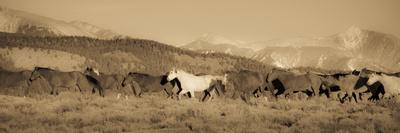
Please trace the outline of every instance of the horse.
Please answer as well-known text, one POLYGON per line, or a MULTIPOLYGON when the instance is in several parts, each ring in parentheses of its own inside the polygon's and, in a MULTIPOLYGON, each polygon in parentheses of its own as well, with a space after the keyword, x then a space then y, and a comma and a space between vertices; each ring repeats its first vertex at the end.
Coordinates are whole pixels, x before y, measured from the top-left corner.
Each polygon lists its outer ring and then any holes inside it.
POLYGON ((210 92, 215 92, 215 94, 219 96, 220 98, 220 96, 224 96, 226 92, 224 81, 220 80, 212 80, 210 83, 209 88, 204 91, 204 97, 203 95, 201 101, 207 101, 215 97, 210 97, 212 96, 210 92), (210 98, 207 98, 208 97, 210 98))
POLYGON ((35 67, 35 68, 32 72, 30 77, 29 80, 31 82, 40 78, 44 79, 48 83, 51 88, 51 90, 50 94, 54 95, 58 95, 59 93, 59 88, 64 88, 71 89, 77 87, 80 92, 82 92, 87 91, 81 86, 85 84, 83 83, 87 83, 92 87, 92 92, 95 92, 95 89, 98 89, 100 96, 104 96, 103 90, 100 86, 96 85, 98 84, 96 80, 90 77, 84 75, 80 72, 75 71, 69 72, 62 72, 54 70, 47 68, 39 67, 35 67))
MULTIPOLYGON (((180 82, 181 86, 181 90, 177 93, 178 95, 178 99, 181 99, 181 94, 183 94, 189 92, 191 96, 191 98, 195 98, 195 92, 204 92, 208 94, 207 89, 211 88, 210 87, 211 82, 214 80, 216 80, 227 81, 225 80, 224 80, 224 76, 204 75, 198 76, 191 74, 182 70, 173 70, 167 73, 167 79, 168 81, 172 81, 174 79, 178 79, 180 82)), ((210 96, 212 99, 212 96, 210 92, 210 96)))
POLYGON ((265 83, 265 79, 263 75, 260 73, 252 71, 246 70, 241 70, 237 72, 231 71, 229 71, 225 72, 224 78, 225 82, 224 85, 229 86, 225 92, 231 94, 226 94, 226 95, 235 99, 240 98, 246 103, 250 102, 250 98, 253 97, 259 97, 258 93, 261 92, 262 94, 262 90, 264 90, 265 83))
POLYGON ((160 84, 164 86, 164 90, 167 94, 169 98, 173 99, 175 95, 176 97, 181 90, 182 90, 180 81, 176 78, 170 81, 168 81, 167 77, 169 76, 167 75, 162 75, 162 77, 160 83, 160 84))
POLYGON ((167 93, 167 97, 172 98, 173 92, 171 90, 177 86, 179 87, 180 86, 180 82, 175 79, 168 81, 166 75, 155 76, 147 74, 134 72, 130 72, 123 80, 121 84, 124 87, 130 85, 132 88, 135 95, 139 97, 145 92, 159 92, 164 91, 167 93))
POLYGON ((1 67, 0 70, 0 91, 7 94, 14 92, 14 93, 17 92, 17 93, 22 92, 21 94, 23 95, 27 95, 26 94, 30 85, 29 78, 31 71, 24 71, 14 72, 2 69, 1 67))
POLYGON ((300 92, 305 93, 308 97, 308 98, 320 92, 318 92, 321 82, 319 78, 316 78, 316 76, 309 73, 305 74, 275 69, 272 69, 270 73, 268 73, 266 80, 268 84, 267 87, 272 94, 273 94, 277 99, 278 95, 283 95, 287 97, 291 94, 300 92))
POLYGON ((99 82, 99 86, 101 86, 105 92, 103 93, 108 94, 108 91, 120 91, 121 89, 121 84, 124 77, 122 75, 114 74, 108 74, 100 73, 97 69, 93 68, 87 67, 85 71, 84 72, 85 75, 92 77, 98 81, 99 82))
POLYGON ((319 90, 322 91, 326 94, 329 99, 330 97, 330 93, 337 93, 337 99, 343 103, 347 98, 350 102, 353 98, 357 103, 358 101, 359 100, 357 99, 362 100, 362 95, 366 90, 366 88, 360 89, 362 87, 357 88, 354 86, 358 86, 357 83, 359 79, 359 78, 356 73, 340 73, 340 76, 334 76, 339 74, 337 74, 324 76, 322 79, 322 85, 321 85, 323 89, 319 90), (344 93, 344 96, 341 95, 344 93))
POLYGON ((367 89, 364 93, 369 93, 372 95, 367 99, 371 101, 376 101, 382 99, 378 96, 381 94, 384 95, 385 93, 385 87, 382 83, 381 81, 377 80, 375 81, 377 82, 373 82, 373 80, 370 81, 369 80, 370 76, 374 74, 376 74, 379 72, 370 71, 372 70, 363 69, 360 74, 358 79, 354 87, 354 89, 358 89, 365 86, 367 89), (368 81, 370 82, 369 84, 368 81))
POLYGON ((380 98, 388 98, 396 96, 400 94, 400 78, 395 76, 391 76, 381 73, 383 74, 375 74, 375 73, 370 75, 368 81, 367 80, 367 85, 371 86, 372 85, 375 83, 379 82, 383 84, 384 89, 382 92, 382 97, 380 98))

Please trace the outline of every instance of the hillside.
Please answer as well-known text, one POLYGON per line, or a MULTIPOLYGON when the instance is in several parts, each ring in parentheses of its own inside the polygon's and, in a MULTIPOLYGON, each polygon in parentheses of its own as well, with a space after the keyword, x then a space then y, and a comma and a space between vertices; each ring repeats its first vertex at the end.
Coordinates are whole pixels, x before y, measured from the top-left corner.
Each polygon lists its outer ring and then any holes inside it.
POLYGON ((391 72, 400 71, 400 46, 400 39, 391 35, 368 30, 364 30, 356 27, 351 27, 345 32, 325 37, 301 39, 292 42, 288 41, 276 42, 271 46, 267 46, 263 49, 257 52, 252 58, 267 64, 272 64, 276 66, 284 68, 305 67, 313 67, 327 69, 337 69, 346 70, 361 69, 366 67, 373 70, 391 72))
POLYGON ((125 37, 110 30, 105 29, 83 22, 77 21, 67 22, 46 17, 26 12, 12 9, 5 8, 0 6, 0 32, 16 33, 20 33, 29 35, 40 36, 83 36, 96 38, 103 39, 108 39, 125 37))
POLYGON ((232 70, 247 69, 255 71, 266 72, 270 67, 257 61, 241 57, 218 53, 208 54, 202 54, 186 50, 149 40, 137 39, 125 39, 103 40, 84 37, 46 37, 30 36, 22 34, 4 33, 0 33, 0 58, 2 61, 0 65, 6 69, 13 70, 33 69, 34 66, 40 66, 49 67, 64 71, 71 71, 69 70, 81 71, 87 66, 93 66, 99 68, 101 72, 110 73, 116 73, 125 74, 130 71, 144 72, 154 74, 163 74, 173 68, 180 68, 195 73, 222 73, 223 71, 232 70))

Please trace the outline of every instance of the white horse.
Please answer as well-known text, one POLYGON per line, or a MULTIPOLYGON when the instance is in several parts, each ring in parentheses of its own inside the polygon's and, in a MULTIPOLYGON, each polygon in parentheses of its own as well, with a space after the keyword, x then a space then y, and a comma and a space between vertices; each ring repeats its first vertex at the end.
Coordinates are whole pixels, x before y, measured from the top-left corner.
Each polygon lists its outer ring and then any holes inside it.
POLYGON ((399 95, 400 93, 400 79, 399 77, 391 76, 384 74, 379 75, 374 73, 369 76, 369 80, 367 82, 368 85, 371 85, 378 81, 382 83, 384 87, 385 95, 382 97, 387 98, 399 95))
MULTIPOLYGON (((169 72, 168 72, 167 76, 168 74, 167 80, 170 81, 176 78, 180 81, 182 90, 179 92, 178 93, 178 99, 180 99, 181 95, 182 94, 186 94, 184 93, 190 92, 191 98, 193 98, 195 97, 194 92, 197 92, 204 91, 209 88, 210 88, 211 82, 214 80, 222 80, 224 84, 226 81, 226 76, 221 76, 205 75, 197 76, 189 73, 182 70, 173 70, 169 72)), ((210 92, 211 97, 212 97, 212 93, 210 92)))

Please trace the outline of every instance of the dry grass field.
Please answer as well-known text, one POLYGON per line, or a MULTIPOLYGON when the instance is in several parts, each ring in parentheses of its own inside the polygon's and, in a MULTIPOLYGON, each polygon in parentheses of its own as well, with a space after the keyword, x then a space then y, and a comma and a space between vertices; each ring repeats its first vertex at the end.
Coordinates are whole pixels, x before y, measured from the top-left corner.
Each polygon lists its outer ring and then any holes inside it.
POLYGON ((252 99, 252 104, 247 104, 242 101, 223 98, 216 98, 206 102, 200 102, 194 99, 184 99, 180 101, 169 99, 157 94, 145 95, 141 98, 131 97, 127 100, 122 98, 90 96, 67 91, 57 96, 49 96, 19 97, 0 95, 0 132, 208 132, 325 132, 400 132, 400 99, 381 101, 376 103, 364 101, 360 103, 349 102, 342 104, 336 101, 331 101, 324 98, 314 98, 310 100, 291 100, 281 99, 277 101, 268 101, 264 98, 252 99))

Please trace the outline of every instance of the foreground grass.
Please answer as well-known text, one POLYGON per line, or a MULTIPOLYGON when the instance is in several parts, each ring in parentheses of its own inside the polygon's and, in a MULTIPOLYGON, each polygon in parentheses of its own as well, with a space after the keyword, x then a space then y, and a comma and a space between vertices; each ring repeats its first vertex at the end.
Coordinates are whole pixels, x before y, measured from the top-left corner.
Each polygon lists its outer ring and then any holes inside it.
POLYGON ((111 97, 102 98, 95 96, 85 96, 75 93, 65 93, 56 97, 52 96, 30 97, 17 97, 0 95, 0 132, 192 132, 296 132, 400 132, 400 108, 398 100, 383 101, 379 103, 364 102, 360 103, 349 103, 341 104, 335 101, 331 101, 321 98, 317 98, 310 100, 281 100, 269 102, 262 98, 254 99, 253 104, 249 105, 239 100, 235 100, 219 98, 203 103, 196 100, 185 99, 180 101, 169 99, 156 95, 147 95, 142 98, 118 99, 111 97))

